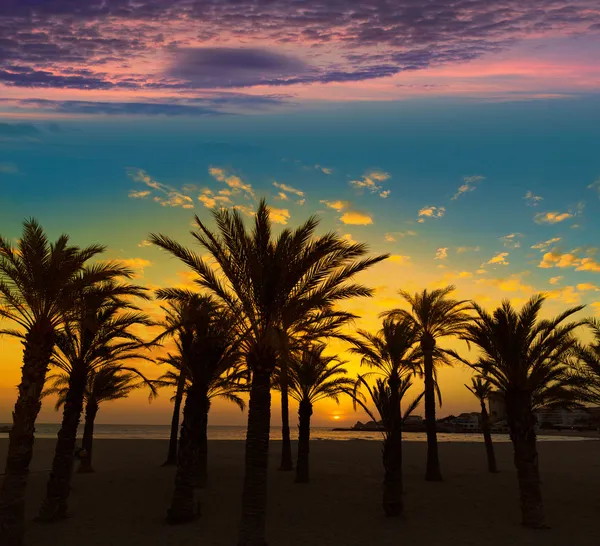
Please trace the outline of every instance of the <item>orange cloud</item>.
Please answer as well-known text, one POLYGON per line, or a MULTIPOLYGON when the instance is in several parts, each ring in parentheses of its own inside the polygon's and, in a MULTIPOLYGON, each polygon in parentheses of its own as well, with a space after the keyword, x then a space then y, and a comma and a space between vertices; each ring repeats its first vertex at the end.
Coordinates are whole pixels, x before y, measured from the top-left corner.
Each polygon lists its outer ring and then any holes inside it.
POLYGON ((355 225, 369 225, 373 223, 372 217, 369 214, 357 211, 348 211, 342 215, 340 219, 344 224, 355 225))

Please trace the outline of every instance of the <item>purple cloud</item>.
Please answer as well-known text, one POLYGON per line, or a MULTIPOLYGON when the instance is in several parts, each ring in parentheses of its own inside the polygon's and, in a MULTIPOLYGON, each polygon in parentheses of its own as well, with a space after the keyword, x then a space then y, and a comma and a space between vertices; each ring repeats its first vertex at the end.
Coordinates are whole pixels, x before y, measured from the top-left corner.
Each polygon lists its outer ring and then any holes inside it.
POLYGON ((89 89, 191 89, 225 87, 245 87, 263 84, 284 86, 299 83, 356 81, 389 76, 404 70, 420 70, 430 66, 468 61, 505 48, 520 39, 552 32, 579 34, 596 33, 600 30, 600 14, 596 0, 366 0, 359 3, 341 0, 168 0, 3 0, 0 15, 0 83, 17 87, 89 89), (243 50, 196 46, 216 37, 226 40, 278 44, 284 47, 302 48, 312 54, 310 65, 289 54, 252 47, 243 50), (141 57, 155 52, 174 53, 174 58, 164 74, 139 74, 130 69, 141 57), (120 70, 111 72, 106 66, 120 65, 120 70))

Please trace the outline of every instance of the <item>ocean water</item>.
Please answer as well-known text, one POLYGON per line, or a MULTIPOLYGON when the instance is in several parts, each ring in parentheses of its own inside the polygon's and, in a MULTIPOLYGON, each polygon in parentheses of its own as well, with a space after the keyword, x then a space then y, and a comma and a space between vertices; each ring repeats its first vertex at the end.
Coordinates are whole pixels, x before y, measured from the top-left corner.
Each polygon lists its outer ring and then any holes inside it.
MULTIPOLYGON (((119 425, 97 424, 94 430, 94 437, 99 439, 103 438, 114 439, 169 439, 170 425, 119 425)), ((331 427, 311 427, 311 440, 362 441, 381 441, 383 435, 378 432, 333 431, 331 427)), ((246 432, 246 426, 208 426, 208 440, 245 440, 246 432)), ((438 442, 483 442, 482 433, 438 433, 438 442)), ((36 438, 55 438, 59 428, 59 424, 36 424, 36 438)), ((594 439, 571 436, 544 435, 538 435, 538 441, 576 441, 594 439)), ((427 437, 423 432, 405 432, 403 437, 406 441, 425 442, 427 437)), ((274 440, 281 440, 281 427, 271 427, 270 438, 274 440)), ((506 434, 493 434, 494 442, 509 442, 511 438, 506 434)), ((292 440, 297 438, 297 427, 291 427, 292 440)), ((0 438, 7 437, 7 434, 0 434, 0 438)), ((79 432, 80 436, 83 430, 81 425, 79 432)))

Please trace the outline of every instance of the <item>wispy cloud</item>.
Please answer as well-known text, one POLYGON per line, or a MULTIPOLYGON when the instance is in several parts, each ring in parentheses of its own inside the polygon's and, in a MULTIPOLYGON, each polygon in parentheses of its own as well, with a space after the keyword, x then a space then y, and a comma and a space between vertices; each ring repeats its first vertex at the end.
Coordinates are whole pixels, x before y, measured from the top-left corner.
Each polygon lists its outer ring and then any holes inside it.
POLYGON ((245 182, 237 175, 229 173, 225 169, 218 167, 210 167, 208 171, 210 175, 218 181, 224 183, 231 188, 232 192, 236 194, 241 192, 250 198, 255 198, 255 194, 251 184, 245 182))
POLYGON ((506 259, 506 257, 510 254, 507 252, 503 252, 497 254, 491 258, 491 259, 486 262, 487 265, 509 265, 509 263, 506 259))
POLYGON ((149 247, 153 245, 152 244, 151 242, 147 240, 144 240, 139 243, 138 244, 137 246, 141 248, 145 247, 149 247))
POLYGON ((209 188, 204 188, 198 197, 198 200, 203 203, 204 206, 212 209, 218 205, 222 207, 231 205, 232 201, 230 197, 231 193, 231 190, 223 189, 215 192, 209 188))
POLYGON ((151 193, 151 191, 147 190, 143 190, 139 191, 131 190, 128 195, 131 198, 139 199, 148 197, 151 193))
POLYGON ((411 258, 408 256, 396 254, 393 254, 389 256, 388 261, 401 265, 410 265, 411 263, 411 258))
POLYGON ((320 202, 328 207, 339 212, 349 207, 350 203, 347 201, 339 200, 331 201, 325 200, 321 200, 320 202))
POLYGON ((463 194, 469 192, 474 191, 478 182, 484 181, 485 177, 478 175, 473 176, 468 176, 463 178, 463 183, 458 189, 454 196, 450 200, 455 200, 463 194))
POLYGON ((146 259, 140 258, 131 258, 127 259, 116 259, 111 261, 128 268, 135 272, 134 277, 138 278, 143 277, 145 269, 152 266, 152 262, 146 259))
POLYGON ((415 231, 411 230, 406 230, 408 231, 400 232, 402 231, 394 232, 389 232, 384 234, 384 237, 385 241, 390 242, 394 242, 407 236, 416 236, 417 234, 415 231))
POLYGON ((383 190, 382 182, 384 182, 390 178, 390 174, 383 171, 374 170, 365 174, 358 180, 354 180, 350 181, 350 185, 358 189, 370 191, 372 193, 379 193, 379 197, 386 198, 390 195, 390 190, 383 190))
MULTIPOLYGON (((153 190, 159 192, 159 195, 154 195, 152 200, 166 207, 180 207, 186 209, 194 208, 194 203, 191 197, 172 187, 166 184, 161 183, 154 179, 145 171, 141 169, 136 169, 130 168, 127 171, 129 177, 136 182, 142 183, 153 190)), ((138 191, 134 190, 129 193, 129 197, 134 198, 144 198, 150 196, 152 192, 148 190, 138 191)))
POLYGON ((529 190, 524 197, 528 206, 537 206, 543 199, 543 197, 535 195, 532 191, 529 190))
POLYGON ((305 196, 304 192, 300 190, 286 184, 275 182, 274 180, 273 185, 280 190, 285 194, 292 194, 296 195, 301 198, 305 196))
POLYGON ((559 223, 566 220, 574 217, 574 214, 570 212, 563 212, 552 211, 548 212, 542 212, 535 214, 534 221, 539 224, 554 224, 559 223))
POLYGON ((456 252, 460 254, 461 254, 469 252, 478 252, 482 249, 478 246, 461 246, 457 247, 456 252))
POLYGON ((419 216, 418 223, 424 223, 426 218, 440 218, 444 215, 445 211, 445 207, 427 206, 419 210, 418 215, 419 216))
POLYGON ((559 284, 563 278, 563 276, 556 276, 550 278, 549 281, 550 284, 555 285, 559 284))
POLYGON ((544 252, 552 245, 560 241, 562 237, 555 237, 531 246, 532 249, 540 250, 540 251, 544 252))
POLYGON ((520 248, 521 244, 519 239, 523 237, 523 235, 519 233, 512 233, 500 238, 503 242, 504 246, 507 248, 515 249, 520 248))
POLYGON ((594 189, 597 193, 600 198, 600 178, 597 179, 588 186, 589 189, 594 189))
POLYGON ((446 247, 441 247, 436 250, 435 258, 433 259, 439 260, 443 260, 447 258, 448 254, 447 255, 448 248, 446 247))

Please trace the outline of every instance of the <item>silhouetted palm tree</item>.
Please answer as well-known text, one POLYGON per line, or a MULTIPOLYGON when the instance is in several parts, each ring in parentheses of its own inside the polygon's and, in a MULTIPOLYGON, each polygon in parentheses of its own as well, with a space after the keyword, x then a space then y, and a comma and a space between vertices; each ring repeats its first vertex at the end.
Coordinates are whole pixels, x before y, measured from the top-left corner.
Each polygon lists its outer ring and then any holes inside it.
POLYGON ((242 374, 237 365, 240 360, 240 340, 237 329, 238 318, 217 303, 213 297, 177 289, 161 289, 156 292, 158 298, 169 301, 169 305, 163 308, 170 317, 167 322, 173 324, 173 329, 162 336, 174 333, 183 370, 189 379, 184 406, 182 427, 178 450, 174 492, 166 520, 171 523, 182 523, 194 519, 199 515, 198 506, 194 501, 194 485, 204 486, 206 482, 207 438, 207 424, 211 398, 221 396, 233 401, 243 409, 244 403, 237 393, 243 389, 239 384, 242 374))
POLYGON ((489 398, 492 391, 492 385, 486 377, 481 375, 471 378, 471 385, 464 385, 477 398, 480 403, 481 409, 481 423, 486 451, 489 472, 494 473, 498 472, 492 439, 489 415, 486 406, 486 402, 489 398))
POLYGON ((183 366, 182 360, 180 356, 174 356, 170 353, 165 357, 158 357, 158 362, 170 365, 172 369, 161 375, 156 381, 157 387, 165 387, 174 388, 175 392, 171 400, 174 404, 171 422, 170 435, 167 458, 163 466, 175 465, 177 462, 177 450, 179 426, 179 421, 181 412, 181 408, 187 383, 189 383, 189 378, 183 366))
MULTIPOLYGON (((339 361, 337 357, 323 355, 325 344, 314 344, 301 351, 299 355, 292 355, 288 362, 287 371, 287 378, 290 396, 299 403, 299 424, 298 455, 296 469, 296 483, 309 483, 309 458, 310 424, 314 403, 329 397, 339 403, 339 395, 346 392, 353 387, 354 381, 346 377, 347 371, 343 366, 347 362, 339 361)), ((277 369, 274 375, 274 384, 276 388, 281 389, 281 370, 277 369)))
POLYGON ((245 474, 242 502, 242 514, 238 546, 264 546, 269 434, 270 426, 271 376, 277 364, 281 346, 279 335, 284 314, 305 316, 312 312, 331 309, 335 303, 348 298, 372 295, 372 289, 350 282, 355 275, 388 256, 365 258, 367 245, 351 244, 332 232, 316 239, 314 235, 318 222, 314 216, 294 231, 285 229, 274 240, 269 210, 263 199, 258 206, 252 231, 247 231, 239 211, 224 209, 212 211, 218 231, 214 233, 196 217, 198 228, 192 235, 210 255, 218 269, 170 238, 160 235, 150 236, 153 242, 179 258, 199 276, 197 283, 211 291, 243 324, 245 359, 252 376, 246 445, 245 474))
MULTIPOLYGON (((95 472, 92 466, 93 437, 95 422, 100 406, 103 402, 127 398, 132 391, 145 387, 150 388, 149 401, 156 396, 156 390, 152 381, 147 379, 141 372, 134 367, 108 364, 89 370, 84 396, 85 404, 85 417, 82 441, 82 449, 85 453, 81 460, 78 472, 83 473, 95 472)), ((44 396, 54 395, 58 396, 55 406, 56 412, 64 406, 69 390, 69 384, 70 374, 63 372, 59 372, 48 377, 51 386, 44 391, 44 396)))
POLYGON ((577 388, 578 396, 581 401, 588 404, 600 405, 600 320, 593 318, 589 318, 584 323, 592 329, 593 339, 588 345, 580 345, 576 348, 575 357, 572 363, 574 370, 574 379, 581 383, 577 388))
POLYGON ((383 499, 382 505, 386 516, 398 516, 403 510, 402 487, 402 465, 401 443, 398 439, 398 427, 401 431, 403 422, 418 406, 424 394, 423 392, 411 402, 400 419, 400 426, 397 422, 399 407, 408 390, 412 385, 411 375, 407 374, 401 377, 396 393, 391 389, 388 381, 380 377, 376 378, 374 386, 369 385, 366 378, 371 374, 358 374, 353 390, 349 393, 352 397, 355 409, 357 404, 361 406, 374 423, 379 423, 376 417, 369 407, 367 398, 362 391, 366 390, 369 398, 374 405, 384 428, 383 432, 384 444, 382 457, 384 466, 383 499))
POLYGON ((89 372, 107 363, 114 364, 136 358, 144 358, 136 352, 144 345, 143 341, 131 332, 131 328, 138 325, 152 326, 150 319, 131 303, 122 298, 141 297, 147 299, 143 288, 111 281, 90 287, 76 300, 68 320, 63 329, 56 332, 56 349, 51 363, 69 375, 68 391, 65 397, 63 416, 45 499, 41 506, 38 518, 43 521, 51 521, 66 518, 77 430, 83 408, 85 389, 89 372))
POLYGON ((437 441, 437 433, 435 409, 435 366, 436 347, 438 356, 444 354, 443 350, 437 348, 437 339, 446 336, 457 336, 461 334, 470 317, 467 311, 467 302, 455 300, 448 297, 455 287, 449 286, 445 288, 430 291, 426 290, 412 295, 402 290, 398 292, 409 304, 411 310, 395 309, 383 315, 395 318, 406 318, 413 321, 417 330, 423 357, 423 370, 425 389, 425 417, 427 436, 427 466, 425 479, 432 481, 441 481, 442 477, 440 468, 437 441))
POLYGON ((130 277, 133 273, 127 269, 111 263, 98 264, 86 267, 86 263, 104 250, 103 246, 95 245, 83 249, 69 245, 69 238, 65 235, 60 236, 55 243, 50 243, 41 226, 34 219, 23 222, 23 235, 15 248, 7 239, 0 237, 0 319, 7 319, 17 324, 18 330, 5 330, 1 332, 22 337, 24 346, 22 374, 13 416, 13 424, 10 436, 5 471, 0 489, 0 532, 7 546, 20 545, 23 537, 24 497, 29 466, 32 455, 35 422, 41 405, 41 396, 55 341, 55 332, 63 323, 76 295, 85 287, 121 276, 130 277))
POLYGON ((422 354, 418 342, 417 329, 413 321, 404 317, 399 320, 388 318, 384 319, 382 329, 375 335, 363 330, 357 331, 360 337, 350 351, 361 356, 361 364, 373 369, 375 374, 382 376, 390 396, 389 412, 385 416, 385 427, 387 432, 383 450, 383 462, 385 471, 382 506, 386 516, 399 516, 403 510, 402 492, 403 488, 402 469, 402 422, 400 389, 404 379, 412 377, 417 371, 422 354))
POLYGON ((507 300, 491 314, 476 304, 472 304, 478 316, 468 327, 461 338, 481 349, 482 356, 472 367, 478 372, 484 374, 497 391, 503 395, 506 403, 507 420, 514 449, 514 458, 519 484, 523 525, 535 528, 544 527, 544 515, 539 475, 534 410, 546 407, 575 404, 575 398, 568 361, 577 345, 574 330, 585 321, 563 322, 584 307, 578 306, 570 309, 551 319, 539 321, 538 316, 545 298, 541 295, 535 295, 517 313, 507 300))

